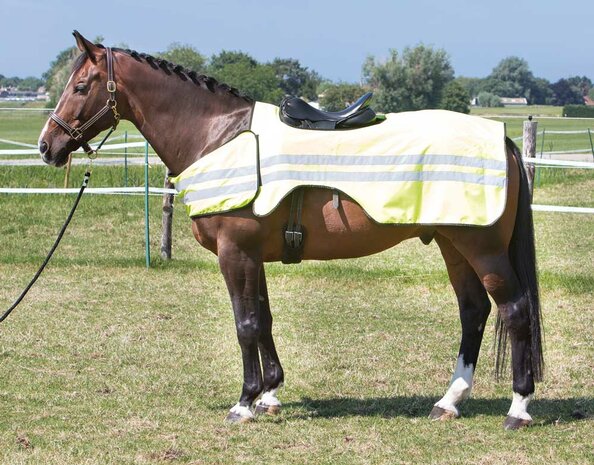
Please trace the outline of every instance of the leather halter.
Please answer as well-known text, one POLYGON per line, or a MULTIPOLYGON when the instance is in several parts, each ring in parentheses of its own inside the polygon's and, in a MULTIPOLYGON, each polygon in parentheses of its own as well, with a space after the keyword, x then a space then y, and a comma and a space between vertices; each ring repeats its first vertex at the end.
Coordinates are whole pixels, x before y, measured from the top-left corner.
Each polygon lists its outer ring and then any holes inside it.
MULTIPOLYGON (((109 98, 104 106, 91 118, 85 123, 78 127, 73 127, 70 125, 54 112, 50 112, 50 118, 56 122, 60 126, 69 134, 71 138, 79 142, 89 157, 91 157, 96 154, 96 150, 93 150, 88 143, 88 141, 82 140, 84 133, 107 113, 112 110, 114 121, 111 131, 107 136, 117 127, 120 119, 120 115, 117 110, 116 93, 117 86, 114 78, 112 48, 106 48, 107 74, 107 90, 109 93, 109 98)), ((100 146, 108 138, 106 136, 100 146)))

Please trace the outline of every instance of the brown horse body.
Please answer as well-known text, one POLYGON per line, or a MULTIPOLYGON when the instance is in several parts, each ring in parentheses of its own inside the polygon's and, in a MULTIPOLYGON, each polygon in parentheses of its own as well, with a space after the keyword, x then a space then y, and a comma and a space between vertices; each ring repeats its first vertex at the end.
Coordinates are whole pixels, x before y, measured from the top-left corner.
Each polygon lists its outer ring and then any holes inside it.
MULTIPOLYGON (((504 331, 501 336, 511 335, 514 400, 505 422, 505 428, 516 428, 531 423, 526 408, 534 390, 534 379, 540 377, 542 364, 538 302, 533 250, 532 221, 526 187, 526 177, 514 144, 508 143, 508 187, 506 208, 500 219, 490 227, 381 225, 373 222, 355 202, 342 197, 339 209, 332 206, 332 194, 328 189, 310 188, 305 192, 302 222, 311 237, 304 245, 303 258, 321 260, 358 257, 377 253, 412 237, 435 238, 445 259, 449 276, 459 301, 462 324, 462 338, 457 367, 450 386, 443 398, 437 402, 430 416, 436 420, 458 415, 457 405, 469 395, 485 325, 490 310, 489 293, 497 304, 504 331)), ((115 50, 113 56, 117 89, 117 108, 122 118, 129 120, 140 130, 172 173, 180 173, 195 161, 248 128, 254 104, 234 91, 208 78, 197 76, 146 55, 115 50)), ((265 217, 256 217, 249 207, 232 212, 193 219, 192 230, 198 242, 217 256, 230 293, 244 366, 244 383, 239 403, 231 409, 227 420, 240 422, 251 419, 253 403, 260 397, 256 412, 276 412, 281 407, 276 395, 284 376, 272 337, 272 324, 263 263, 282 260, 283 232, 289 213, 289 200, 285 200, 273 213, 265 217)), ((82 55, 56 109, 56 114, 73 126, 80 126, 92 117, 108 96, 106 85, 106 49, 91 43, 75 32, 82 55)), ((40 150, 45 162, 60 166, 80 144, 50 119, 40 137, 40 150)), ((107 114, 85 133, 84 139, 88 140, 113 124, 113 115, 107 114)))

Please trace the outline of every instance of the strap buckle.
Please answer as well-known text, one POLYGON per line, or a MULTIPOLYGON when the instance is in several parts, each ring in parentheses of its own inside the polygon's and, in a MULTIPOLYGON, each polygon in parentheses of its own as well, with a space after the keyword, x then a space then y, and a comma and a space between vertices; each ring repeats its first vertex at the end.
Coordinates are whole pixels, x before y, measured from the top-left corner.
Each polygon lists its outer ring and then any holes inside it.
POLYGON ((79 140, 83 137, 83 132, 78 128, 71 128, 70 133, 71 137, 76 140, 78 141, 79 140))
POLYGON ((301 244, 302 244, 303 236, 302 232, 298 231, 292 231, 288 230, 286 231, 285 232, 285 240, 288 246, 294 249, 296 249, 300 248, 301 244))
POLYGON ((116 82, 112 80, 108 80, 107 83, 107 91, 113 94, 114 93, 116 92, 117 88, 116 82))

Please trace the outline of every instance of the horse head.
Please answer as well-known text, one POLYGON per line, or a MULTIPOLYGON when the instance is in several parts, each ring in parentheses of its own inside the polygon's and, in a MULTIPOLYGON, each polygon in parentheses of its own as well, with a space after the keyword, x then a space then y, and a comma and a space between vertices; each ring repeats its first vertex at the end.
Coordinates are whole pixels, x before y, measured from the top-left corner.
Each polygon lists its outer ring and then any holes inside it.
POLYGON ((119 119, 115 97, 116 85, 113 79, 113 66, 111 50, 90 42, 75 30, 73 32, 78 48, 82 52, 74 63, 71 75, 56 107, 42 130, 38 143, 41 156, 45 163, 56 166, 62 166, 67 162, 69 154, 82 146, 88 153, 92 152, 88 145, 88 141, 110 126, 115 127, 119 119))

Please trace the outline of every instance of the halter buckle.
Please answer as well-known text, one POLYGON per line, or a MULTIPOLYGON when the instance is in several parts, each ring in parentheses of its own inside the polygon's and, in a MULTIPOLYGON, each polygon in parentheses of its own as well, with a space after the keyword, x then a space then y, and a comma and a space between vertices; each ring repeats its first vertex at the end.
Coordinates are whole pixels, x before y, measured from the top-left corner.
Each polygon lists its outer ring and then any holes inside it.
POLYGON ((76 128, 71 128, 70 133, 71 137, 77 141, 83 137, 83 133, 80 129, 76 128))
POLYGON ((108 99, 106 104, 112 111, 114 118, 114 122, 113 129, 115 129, 118 124, 120 119, 120 115, 117 109, 117 102, 116 100, 108 99))
POLYGON ((114 93, 116 92, 117 87, 116 82, 112 80, 108 80, 107 83, 107 91, 113 94, 114 93))

